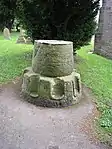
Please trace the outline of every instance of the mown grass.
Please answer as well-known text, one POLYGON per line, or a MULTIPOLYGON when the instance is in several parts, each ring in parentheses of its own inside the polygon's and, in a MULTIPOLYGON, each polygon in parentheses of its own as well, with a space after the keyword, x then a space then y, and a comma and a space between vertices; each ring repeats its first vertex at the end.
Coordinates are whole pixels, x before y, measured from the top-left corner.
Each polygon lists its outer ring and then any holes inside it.
POLYGON ((77 65, 77 68, 81 75, 82 81, 87 87, 91 88, 92 91, 96 98, 95 102, 97 103, 97 107, 100 112, 101 112, 101 116, 98 120, 99 132, 101 139, 105 141, 110 141, 111 144, 112 138, 112 60, 109 60, 100 56, 93 54, 89 54, 88 52, 94 47, 91 45, 81 48, 78 52, 78 54, 81 60, 80 61, 77 65))
POLYGON ((29 65, 31 65, 31 57, 32 49, 32 45, 20 44, 16 44, 16 41, 18 37, 18 34, 16 33, 12 33, 11 36, 12 39, 10 40, 5 40, 1 33, 0 34, 1 34, 0 39, 0 83, 4 83, 13 79, 22 74, 22 70, 29 65))

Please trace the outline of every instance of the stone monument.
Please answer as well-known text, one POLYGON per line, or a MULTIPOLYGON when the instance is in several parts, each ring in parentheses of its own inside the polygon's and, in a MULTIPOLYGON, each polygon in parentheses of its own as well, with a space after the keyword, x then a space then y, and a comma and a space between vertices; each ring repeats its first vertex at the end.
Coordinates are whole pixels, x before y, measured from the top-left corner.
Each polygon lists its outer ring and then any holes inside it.
POLYGON ((25 44, 26 42, 26 38, 25 40, 24 33, 21 25, 20 30, 20 34, 17 40, 17 43, 20 44, 25 44))
POLYGON ((24 97, 31 99, 29 100, 34 100, 37 105, 45 106, 50 107, 62 107, 67 106, 78 103, 80 101, 81 95, 81 83, 80 74, 77 73, 74 69, 73 47, 73 43, 68 41, 48 40, 38 40, 36 41, 35 42, 34 49, 32 61, 32 67, 26 68, 24 71, 23 81, 22 88, 22 93, 27 96, 24 97))
POLYGON ((3 31, 3 34, 5 39, 10 40, 11 38, 9 29, 5 27, 3 31))
POLYGON ((100 11, 99 24, 97 32, 95 38, 94 53, 101 55, 105 57, 111 58, 112 60, 112 0, 103 0, 103 3, 101 8, 100 11))
POLYGON ((29 36, 26 40, 26 44, 32 44, 32 41, 30 37, 29 36))

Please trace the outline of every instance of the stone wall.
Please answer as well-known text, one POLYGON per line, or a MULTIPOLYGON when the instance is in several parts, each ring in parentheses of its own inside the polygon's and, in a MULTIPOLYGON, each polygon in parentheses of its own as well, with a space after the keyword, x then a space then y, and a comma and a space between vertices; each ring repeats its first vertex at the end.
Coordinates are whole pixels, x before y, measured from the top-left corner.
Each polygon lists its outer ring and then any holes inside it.
POLYGON ((102 8, 101 6, 100 12, 99 23, 97 33, 96 32, 95 40, 94 53, 101 55, 105 57, 109 57, 108 58, 112 59, 112 0, 104 0, 103 3, 102 8))

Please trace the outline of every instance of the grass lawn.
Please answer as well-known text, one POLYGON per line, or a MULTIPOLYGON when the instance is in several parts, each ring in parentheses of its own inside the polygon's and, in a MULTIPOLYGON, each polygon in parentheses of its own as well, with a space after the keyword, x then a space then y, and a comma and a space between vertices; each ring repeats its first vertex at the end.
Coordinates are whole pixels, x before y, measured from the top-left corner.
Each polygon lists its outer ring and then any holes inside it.
POLYGON ((32 65, 30 64, 31 62, 31 57, 32 49, 33 49, 32 45, 18 44, 16 44, 16 41, 18 37, 18 34, 16 33, 11 34, 12 40, 4 40, 4 39, 1 35, 0 38, 0 71, 1 69, 0 74, 0 83, 4 83, 13 79, 21 74, 23 69, 29 65, 32 65))
POLYGON ((78 54, 81 59, 81 60, 77 65, 77 70, 80 72, 83 84, 84 84, 91 89, 96 98, 96 101, 98 109, 101 113, 101 116, 97 124, 99 132, 101 139, 108 142, 108 140, 111 144, 112 138, 112 60, 109 60, 97 55, 93 54, 88 54, 88 50, 89 51, 94 48, 90 45, 82 48, 78 51, 78 54))
MULTIPOLYGON (((92 54, 88 54, 88 51, 92 49, 92 45, 91 45, 81 48, 78 52, 78 54, 81 60, 77 63, 77 68, 78 72, 80 72, 83 84, 84 84, 91 89, 96 98, 97 107, 101 113, 101 118, 99 119, 97 124, 98 128, 97 130, 100 130, 101 137, 106 141, 108 141, 112 139, 112 61, 96 55, 92 54)), ((31 59, 33 46, 31 45, 20 44, 16 44, 16 42, 18 35, 17 33, 12 33, 11 38, 12 36, 12 41, 4 40, 2 33, 0 33, 0 70, 1 68, 0 75, 0 83, 5 83, 21 75, 24 68, 31 65, 31 59)))

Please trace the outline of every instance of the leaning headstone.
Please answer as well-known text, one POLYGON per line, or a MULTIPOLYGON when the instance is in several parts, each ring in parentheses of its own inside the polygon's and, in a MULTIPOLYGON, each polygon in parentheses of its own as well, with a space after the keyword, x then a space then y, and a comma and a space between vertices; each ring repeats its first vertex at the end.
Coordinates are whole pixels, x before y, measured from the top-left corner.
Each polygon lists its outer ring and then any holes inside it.
POLYGON ((17 40, 17 43, 20 44, 25 44, 26 42, 26 38, 25 40, 24 33, 22 27, 20 27, 20 34, 17 40))
POLYGON ((26 44, 32 44, 32 41, 30 37, 29 36, 26 40, 26 44))
POLYGON ((80 74, 77 73, 74 69, 73 47, 73 42, 64 41, 50 40, 37 40, 39 41, 35 41, 35 43, 32 62, 32 67, 27 68, 24 70, 24 74, 22 88, 22 92, 25 96, 27 98, 35 102, 37 105, 51 107, 63 107, 78 103, 80 101, 81 97, 81 83, 80 74))
POLYGON ((95 37, 95 42, 94 53, 101 55, 105 57, 109 57, 108 58, 112 59, 112 0, 105 0, 101 1, 103 2, 100 12, 99 23, 98 29, 95 37))
POLYGON ((10 40, 11 39, 10 32, 8 28, 4 28, 3 33, 5 39, 10 40))

